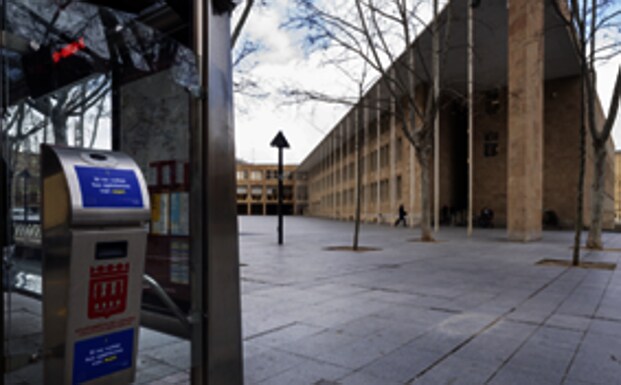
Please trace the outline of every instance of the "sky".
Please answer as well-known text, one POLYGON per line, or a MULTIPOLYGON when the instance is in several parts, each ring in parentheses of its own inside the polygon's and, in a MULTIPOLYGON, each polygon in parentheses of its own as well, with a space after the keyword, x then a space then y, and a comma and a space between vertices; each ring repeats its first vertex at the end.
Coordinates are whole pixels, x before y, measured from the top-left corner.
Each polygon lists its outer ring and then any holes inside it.
MULTIPOLYGON (((287 8, 292 2, 285 0, 272 0, 269 6, 256 8, 252 11, 244 30, 245 37, 260 43, 261 50, 247 59, 247 66, 242 66, 261 86, 261 91, 266 97, 258 98, 241 95, 236 95, 236 155, 238 159, 255 163, 273 163, 277 161, 277 151, 268 145, 279 130, 283 132, 292 147, 285 151, 285 162, 291 164, 300 163, 335 125, 348 110, 346 106, 317 102, 300 105, 286 100, 277 91, 285 85, 294 85, 304 89, 315 89, 329 94, 342 95, 356 95, 355 86, 350 80, 345 79, 339 71, 328 65, 322 65, 323 57, 320 52, 308 53, 305 49, 300 33, 281 28, 287 16, 287 8)), ((621 56, 598 65, 598 89, 603 108, 607 111, 611 96, 617 69, 621 62, 621 56)), ((621 117, 619 117, 613 131, 613 138, 617 148, 621 150, 621 117)))

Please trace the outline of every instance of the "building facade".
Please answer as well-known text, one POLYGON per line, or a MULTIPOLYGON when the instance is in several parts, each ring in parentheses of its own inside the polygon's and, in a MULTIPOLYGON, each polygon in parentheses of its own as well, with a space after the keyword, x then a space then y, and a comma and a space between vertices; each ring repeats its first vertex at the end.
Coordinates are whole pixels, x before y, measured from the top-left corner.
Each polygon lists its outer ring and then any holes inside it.
MULTIPOLYGON (((251 164, 238 161, 236 171, 237 188, 236 193, 238 215, 276 215, 278 202, 278 166, 265 164, 251 164)), ((299 210, 296 205, 296 181, 294 175, 297 166, 293 165, 285 165, 283 179, 283 215, 292 215, 299 210)))
MULTIPOLYGON (((512 0, 508 8, 504 2, 481 2, 475 25, 484 24, 495 30, 492 38, 481 32, 475 34, 478 53, 475 71, 473 146, 473 182, 472 203, 474 218, 485 209, 493 210, 495 227, 507 227, 509 239, 523 241, 538 239, 544 226, 566 228, 573 226, 577 210, 576 193, 579 166, 580 78, 579 65, 570 42, 570 32, 565 28, 552 28, 552 24, 563 24, 551 5, 534 6, 527 0, 512 0)), ((389 96, 381 79, 369 89, 357 107, 351 109, 301 164, 298 170, 307 174, 309 200, 308 213, 315 216, 353 220, 357 193, 356 180, 358 169, 361 174, 361 217, 364 222, 393 223, 397 217, 399 205, 405 205, 410 226, 419 225, 421 217, 421 173, 414 148, 407 139, 394 112, 394 100, 383 107, 380 103, 389 96), (359 139, 361 155, 356 151, 359 139)), ((439 189, 440 224, 466 225, 468 204, 468 112, 461 98, 443 96, 440 104, 439 189)), ((456 49, 448 54, 447 64, 442 71, 442 83, 465 84, 465 50, 456 49)), ((613 144, 610 140, 606 176, 606 193, 604 205, 604 228, 612 228, 614 220, 613 185, 614 175, 613 144)), ((591 146, 588 142, 584 205, 584 223, 589 224, 594 157, 591 146)), ((424 83, 415 89, 417 96, 427 92, 430 83, 424 83)), ((463 20, 455 20, 452 27, 458 31, 465 26, 463 20)), ((466 30, 456 34, 454 46, 459 46, 466 30)), ((433 208, 434 184, 432 180, 429 187, 433 208)), ((601 106, 596 117, 601 122, 604 116, 601 106)), ((424 41, 427 31, 418 39, 424 41)))

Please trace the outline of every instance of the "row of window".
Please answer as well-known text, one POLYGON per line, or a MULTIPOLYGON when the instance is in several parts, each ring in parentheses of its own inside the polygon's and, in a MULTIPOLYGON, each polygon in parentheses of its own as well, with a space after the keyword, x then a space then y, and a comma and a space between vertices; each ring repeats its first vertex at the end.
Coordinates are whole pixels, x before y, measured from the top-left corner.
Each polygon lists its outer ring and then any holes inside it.
MULTIPOLYGON (((352 137, 351 139, 343 143, 337 148, 328 154, 322 153, 322 160, 311 171, 311 173, 315 174, 327 169, 331 166, 332 160, 330 159, 341 159, 353 154, 355 154, 355 137, 352 137)), ((402 155, 402 139, 397 137, 396 148, 396 156, 399 161, 402 155)), ((377 147, 371 143, 377 138, 377 130, 370 130, 369 135, 368 148, 377 147)), ((385 133, 390 125, 386 124, 381 127, 387 127, 381 130, 381 134, 385 133)), ((323 144, 324 150, 330 147, 334 147, 327 144, 323 144)), ((389 144, 382 146, 388 148, 383 151, 389 151, 389 144)), ((364 141, 364 136, 360 140, 364 141)))
MULTIPOLYGON (((356 166, 355 162, 350 162, 349 164, 344 166, 335 172, 324 176, 316 183, 311 186, 314 189, 322 190, 328 188, 333 184, 333 178, 336 183, 340 183, 341 179, 347 181, 353 180, 356 174, 355 166, 356 166)), ((373 151, 369 154, 361 159, 361 168, 364 173, 368 166, 368 170, 372 172, 377 171, 378 166, 377 157, 377 151, 373 151)), ((380 158, 379 165, 382 170, 390 165, 390 157, 389 146, 387 145, 380 148, 380 158)), ((396 155, 396 161, 401 162, 402 151, 397 150, 396 155)), ((400 143, 397 149, 401 148, 400 143)))
MULTIPOLYGON (((261 170, 238 170, 236 173, 237 180, 245 180, 260 181, 264 179, 267 180, 273 180, 278 179, 278 170, 274 169, 275 170, 269 169, 264 172, 261 170)), ((293 180, 293 173, 289 171, 283 171, 283 180, 293 180)))
MULTIPOLYGON (((365 156, 362 157, 361 161, 363 170, 367 169, 365 165, 368 163, 368 169, 371 171, 376 171, 378 167, 378 150, 373 150, 365 156)), ((390 163, 390 144, 385 144, 379 148, 379 167, 382 168, 388 167, 390 163)), ((333 162, 339 158, 337 157, 332 158, 328 157, 324 157, 319 166, 317 166, 313 169, 313 173, 329 170, 332 166, 333 162)), ((395 162, 402 162, 403 152, 403 142, 401 138, 397 138, 395 149, 395 162)), ((346 172, 345 167, 353 168, 354 161, 348 166, 343 166, 343 173, 347 175, 353 175, 353 171, 346 172)))
MULTIPOLYGON (((262 201, 265 197, 265 200, 274 200, 274 201, 278 199, 278 191, 277 187, 267 186, 266 187, 260 186, 253 186, 249 188, 246 186, 238 186, 236 192, 236 196, 238 201, 244 201, 249 199, 255 201, 262 201)), ((283 186, 283 200, 293 200, 293 186, 283 186)))
MULTIPOLYGON (((362 186, 360 193, 361 193, 361 203, 375 203, 378 199, 378 189, 379 191, 379 200, 384 202, 390 199, 390 183, 389 179, 384 179, 379 182, 375 182, 362 186)), ((321 199, 321 204, 325 207, 337 207, 345 205, 354 205, 356 197, 355 190, 353 187, 342 191, 326 194, 321 199)), ((398 202, 403 198, 403 188, 402 177, 399 175, 394 179, 395 183, 395 198, 398 202)))

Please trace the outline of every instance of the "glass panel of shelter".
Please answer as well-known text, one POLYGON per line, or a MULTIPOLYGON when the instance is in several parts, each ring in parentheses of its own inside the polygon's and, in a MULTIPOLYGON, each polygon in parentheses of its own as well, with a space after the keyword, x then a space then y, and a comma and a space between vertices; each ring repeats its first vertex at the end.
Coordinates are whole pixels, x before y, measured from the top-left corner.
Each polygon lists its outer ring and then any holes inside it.
MULTIPOLYGON (((191 94, 198 88, 194 54, 175 40, 137 22, 132 15, 101 7, 73 2, 61 7, 51 0, 5 0, 3 10, 4 31, 11 36, 15 46, 3 47, 2 107, 3 111, 0 141, 2 153, 2 201, 9 206, 2 210, 3 258, 5 313, 4 343, 9 365, 4 375, 5 383, 42 384, 41 360, 30 361, 27 357, 40 355, 42 327, 41 312, 41 294, 42 258, 40 225, 39 146, 43 143, 88 148, 121 150, 135 158, 145 175, 150 190, 153 212, 148 243, 146 273, 152 275, 183 313, 188 313, 190 306, 189 271, 189 182, 188 177, 190 109, 191 94)), ((144 292, 143 321, 167 332, 188 334, 152 289, 144 292)), ((180 364, 158 369, 161 373, 188 372, 190 363, 190 343, 179 340, 178 344, 187 355, 187 360, 177 360, 180 364)))

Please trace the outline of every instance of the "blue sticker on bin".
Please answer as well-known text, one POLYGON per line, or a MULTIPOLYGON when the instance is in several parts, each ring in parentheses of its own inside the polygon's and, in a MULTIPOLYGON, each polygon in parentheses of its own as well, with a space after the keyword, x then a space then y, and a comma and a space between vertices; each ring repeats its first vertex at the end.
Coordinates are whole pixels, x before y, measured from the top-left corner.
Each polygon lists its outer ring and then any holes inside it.
POLYGON ((80 186, 82 197, 83 207, 90 208, 143 208, 142 192, 136 174, 133 170, 121 169, 110 169, 79 166, 75 166, 75 168, 80 186))
POLYGON ((72 384, 77 385, 123 370, 132 368, 133 354, 134 328, 76 342, 74 350, 73 377, 72 384))

